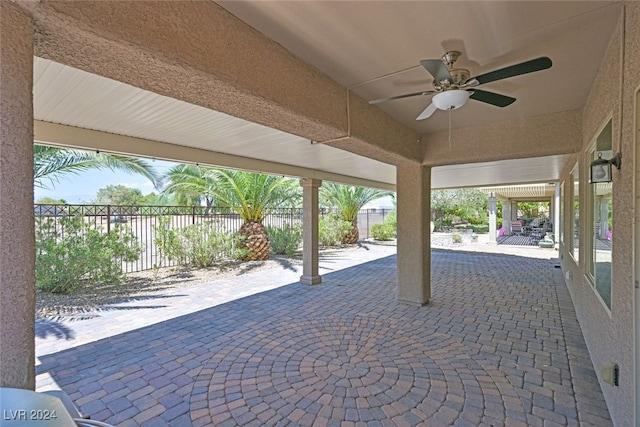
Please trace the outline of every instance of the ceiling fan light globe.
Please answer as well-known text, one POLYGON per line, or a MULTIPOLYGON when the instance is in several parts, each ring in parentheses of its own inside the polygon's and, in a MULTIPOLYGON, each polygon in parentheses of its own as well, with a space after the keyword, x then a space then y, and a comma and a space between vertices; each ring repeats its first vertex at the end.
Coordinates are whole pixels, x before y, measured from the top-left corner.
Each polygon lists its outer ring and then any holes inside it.
POLYGON ((459 90, 450 90, 439 93, 433 96, 432 101, 437 108, 441 110, 451 110, 459 108, 465 104, 471 95, 469 91, 463 90, 459 90))

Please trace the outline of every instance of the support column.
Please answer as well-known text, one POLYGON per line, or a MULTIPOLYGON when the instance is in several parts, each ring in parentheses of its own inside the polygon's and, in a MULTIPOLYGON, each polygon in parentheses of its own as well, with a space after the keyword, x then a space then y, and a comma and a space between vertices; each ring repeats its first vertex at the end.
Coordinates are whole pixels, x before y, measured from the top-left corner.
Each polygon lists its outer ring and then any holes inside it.
POLYGON ((553 217, 552 215, 554 241, 556 244, 557 249, 560 241, 560 217, 561 211, 560 206, 561 200, 560 196, 561 192, 561 187, 559 183, 555 183, 555 191, 553 199, 553 217))
POLYGON ((322 181, 318 179, 305 178, 300 180, 300 184, 303 188, 303 274, 300 278, 301 283, 310 285, 321 284, 322 278, 319 274, 318 227, 319 213, 319 199, 318 194, 322 181))
POLYGON ((489 213, 489 237, 488 244, 497 244, 496 236, 497 234, 496 217, 497 204, 496 193, 490 193, 488 201, 489 213))
POLYGON ((511 201, 512 200, 508 199, 507 200, 503 200, 502 207, 502 227, 506 230, 509 235, 511 232, 510 226, 512 218, 511 217, 512 213, 511 212, 511 201))
POLYGON ((33 29, 31 17, 12 2, 0 1, 0 8, 0 387, 35 389, 35 257, 33 191, 33 29))
POLYGON ((397 259, 398 301, 417 306, 423 306, 429 302, 431 295, 431 263, 430 240, 430 207, 431 185, 431 168, 417 164, 404 164, 397 167, 397 211, 398 219, 397 242, 397 259))
POLYGON ((511 207, 511 212, 510 221, 514 221, 518 219, 518 202, 513 200, 510 201, 511 207))

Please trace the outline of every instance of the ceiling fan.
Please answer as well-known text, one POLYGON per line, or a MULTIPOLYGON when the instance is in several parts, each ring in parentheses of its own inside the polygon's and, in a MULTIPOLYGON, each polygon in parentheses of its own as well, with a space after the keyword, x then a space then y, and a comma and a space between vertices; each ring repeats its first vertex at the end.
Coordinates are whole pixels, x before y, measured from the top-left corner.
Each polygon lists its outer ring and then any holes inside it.
POLYGON ((443 110, 453 110, 461 107, 470 99, 501 107, 505 107, 515 102, 516 98, 474 88, 479 85, 507 78, 547 69, 553 65, 549 57, 542 57, 499 69, 471 78, 469 70, 460 68, 453 68, 461 53, 457 51, 448 51, 439 59, 427 59, 419 62, 434 78, 433 84, 434 90, 424 91, 371 100, 368 104, 376 104, 392 100, 425 95, 434 95, 431 102, 415 120, 422 120, 428 118, 438 109, 443 110))

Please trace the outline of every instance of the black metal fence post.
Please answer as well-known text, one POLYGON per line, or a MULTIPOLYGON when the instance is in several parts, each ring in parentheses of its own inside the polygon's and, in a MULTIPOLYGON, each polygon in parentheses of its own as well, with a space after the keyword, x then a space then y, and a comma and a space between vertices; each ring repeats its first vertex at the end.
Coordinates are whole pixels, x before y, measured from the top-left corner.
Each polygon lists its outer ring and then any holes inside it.
POLYGON ((110 231, 111 223, 111 206, 109 205, 107 205, 107 233, 111 232, 110 231))

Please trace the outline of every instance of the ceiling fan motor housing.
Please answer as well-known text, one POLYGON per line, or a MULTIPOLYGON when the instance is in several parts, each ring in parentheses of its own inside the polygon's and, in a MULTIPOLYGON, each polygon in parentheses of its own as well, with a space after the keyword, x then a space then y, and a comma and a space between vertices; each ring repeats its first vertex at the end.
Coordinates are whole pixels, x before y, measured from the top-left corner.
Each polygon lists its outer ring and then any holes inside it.
POLYGON ((450 69, 449 72, 451 76, 451 81, 447 79, 439 81, 433 81, 434 90, 443 91, 450 89, 457 89, 464 85, 470 78, 470 73, 468 69, 450 69))

